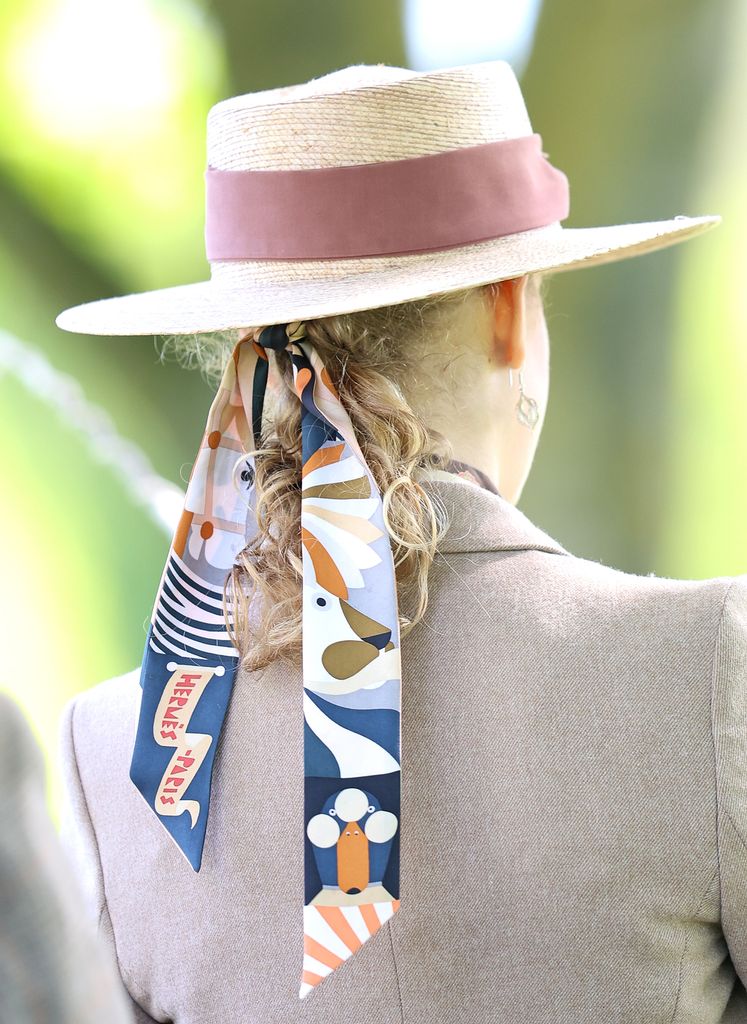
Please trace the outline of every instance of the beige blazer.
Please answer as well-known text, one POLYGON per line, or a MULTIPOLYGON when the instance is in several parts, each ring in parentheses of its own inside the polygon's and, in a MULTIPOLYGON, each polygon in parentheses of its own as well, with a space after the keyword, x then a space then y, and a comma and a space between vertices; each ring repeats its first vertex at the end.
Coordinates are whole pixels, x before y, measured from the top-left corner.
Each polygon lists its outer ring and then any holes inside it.
POLYGON ((302 819, 302 678, 276 666, 238 677, 219 749, 202 871, 195 874, 127 777, 139 706, 138 670, 104 683, 69 703, 63 723, 63 758, 71 806, 65 833, 87 879, 91 911, 114 950, 140 1019, 192 1024, 625 1024, 746 1024, 747 1011, 747 575, 692 581, 629 574, 570 553, 503 498, 455 476, 427 481, 451 510, 452 524, 433 569, 428 618, 403 640, 401 909, 381 930, 302 1002, 298 998, 302 940, 303 846, 296 831, 302 819))

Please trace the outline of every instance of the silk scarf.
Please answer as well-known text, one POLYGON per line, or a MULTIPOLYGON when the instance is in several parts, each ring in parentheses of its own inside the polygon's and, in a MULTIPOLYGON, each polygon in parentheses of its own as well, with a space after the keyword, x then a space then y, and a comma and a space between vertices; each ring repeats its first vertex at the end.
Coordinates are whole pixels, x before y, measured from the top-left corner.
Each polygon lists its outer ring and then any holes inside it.
POLYGON ((254 329, 237 342, 212 403, 152 611, 141 669, 142 700, 129 777, 196 872, 200 870, 205 843, 214 757, 238 668, 239 655, 226 627, 235 620, 223 587, 237 555, 256 533, 253 450, 260 445, 269 349, 290 351, 295 392, 301 404, 301 533, 303 564, 302 657, 303 672, 304 820, 297 825, 304 847, 303 946, 299 995, 301 999, 356 952, 400 907, 401 686, 398 611, 392 548, 384 524, 381 496, 330 376, 301 321, 254 329))

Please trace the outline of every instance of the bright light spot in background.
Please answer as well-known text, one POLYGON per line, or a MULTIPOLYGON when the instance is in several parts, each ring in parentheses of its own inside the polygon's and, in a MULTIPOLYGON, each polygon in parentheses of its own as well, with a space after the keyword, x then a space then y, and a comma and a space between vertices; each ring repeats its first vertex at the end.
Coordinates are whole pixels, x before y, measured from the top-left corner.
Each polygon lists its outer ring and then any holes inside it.
POLYGON ((75 143, 106 136, 115 124, 117 134, 142 135, 176 102, 182 75, 173 63, 178 51, 175 28, 167 13, 157 13, 149 0, 56 0, 48 10, 42 3, 32 17, 19 19, 18 34, 9 50, 8 71, 31 117, 45 129, 45 136, 75 143))
POLYGON ((404 24, 409 65, 415 70, 424 70, 495 59, 507 59, 519 74, 529 54, 535 27, 542 0, 406 0, 404 24))
POLYGON ((0 35, 0 140, 9 179, 45 219, 65 234, 73 248, 134 291, 165 286, 203 272, 200 205, 204 200, 203 162, 206 109, 224 92, 226 69, 218 21, 196 0, 18 0, 0 35))

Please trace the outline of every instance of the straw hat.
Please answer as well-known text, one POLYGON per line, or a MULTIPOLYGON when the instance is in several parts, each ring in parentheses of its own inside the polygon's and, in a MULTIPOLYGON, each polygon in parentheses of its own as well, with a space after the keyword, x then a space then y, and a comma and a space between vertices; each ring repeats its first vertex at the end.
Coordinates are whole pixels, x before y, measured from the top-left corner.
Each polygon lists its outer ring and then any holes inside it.
POLYGON ((563 271, 634 256, 685 240, 718 224, 719 216, 679 217, 660 221, 576 228, 560 226, 568 213, 568 179, 549 163, 532 128, 515 73, 503 60, 422 72, 384 65, 353 65, 302 84, 228 98, 214 105, 208 113, 205 230, 210 280, 88 302, 62 311, 55 320, 60 328, 74 332, 109 335, 182 334, 309 319, 416 299, 540 271, 563 271))

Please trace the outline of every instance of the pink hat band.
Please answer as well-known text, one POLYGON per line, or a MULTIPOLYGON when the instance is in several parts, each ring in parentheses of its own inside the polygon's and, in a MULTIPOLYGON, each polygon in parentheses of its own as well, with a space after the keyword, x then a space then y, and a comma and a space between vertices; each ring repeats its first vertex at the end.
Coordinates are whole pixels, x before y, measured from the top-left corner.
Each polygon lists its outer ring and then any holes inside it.
POLYGON ((542 227, 569 216, 569 189, 567 176, 551 165, 542 152, 539 133, 414 158, 326 168, 287 170, 223 170, 208 166, 205 172, 206 188, 205 240, 207 260, 298 259, 347 258, 418 253, 447 249, 542 227))

